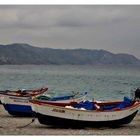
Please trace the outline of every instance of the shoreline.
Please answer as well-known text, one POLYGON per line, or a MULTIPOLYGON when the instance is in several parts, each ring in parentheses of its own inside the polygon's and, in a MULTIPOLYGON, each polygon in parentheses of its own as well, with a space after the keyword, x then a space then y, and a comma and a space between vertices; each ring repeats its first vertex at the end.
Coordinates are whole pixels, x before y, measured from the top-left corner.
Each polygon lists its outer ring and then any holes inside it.
POLYGON ((134 119, 130 124, 124 125, 117 128, 111 128, 107 127, 95 128, 94 127, 90 128, 75 129, 69 128, 58 128, 50 126, 40 124, 36 118, 32 124, 31 121, 32 121, 32 117, 29 118, 25 117, 14 117, 8 114, 4 109, 2 105, 0 105, 0 135, 94 135, 94 136, 98 135, 102 136, 107 135, 140 135, 140 112, 138 112, 138 113, 134 119), (30 125, 23 127, 28 124, 31 123, 30 125))

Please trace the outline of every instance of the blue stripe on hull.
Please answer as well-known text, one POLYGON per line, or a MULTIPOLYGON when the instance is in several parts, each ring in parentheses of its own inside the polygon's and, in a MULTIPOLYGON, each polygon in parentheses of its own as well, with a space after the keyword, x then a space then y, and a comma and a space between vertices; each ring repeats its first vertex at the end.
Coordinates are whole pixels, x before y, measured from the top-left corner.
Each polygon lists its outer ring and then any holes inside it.
POLYGON ((23 113, 28 114, 32 114, 33 113, 31 107, 32 106, 22 105, 8 104, 3 104, 3 105, 6 111, 7 110, 10 114, 14 113, 12 114, 16 113, 19 114, 17 113, 21 114, 19 113, 25 114, 23 113))

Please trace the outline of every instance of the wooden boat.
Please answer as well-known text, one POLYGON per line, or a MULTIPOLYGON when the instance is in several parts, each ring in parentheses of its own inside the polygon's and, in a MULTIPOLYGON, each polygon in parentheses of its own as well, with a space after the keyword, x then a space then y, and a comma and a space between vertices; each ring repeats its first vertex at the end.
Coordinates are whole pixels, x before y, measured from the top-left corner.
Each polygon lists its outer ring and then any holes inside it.
POLYGON ((35 97, 34 100, 41 101, 43 103, 44 102, 52 104, 50 103, 54 104, 53 103, 61 104, 65 103, 63 104, 67 103, 74 102, 80 102, 84 100, 85 100, 86 96, 87 96, 87 92, 77 92, 75 93, 71 94, 73 95, 69 95, 54 97, 50 97, 47 95, 40 95, 35 97))
POLYGON ((6 111, 8 111, 9 114, 14 115, 25 115, 30 116, 32 112, 31 107, 29 101, 30 100, 34 97, 38 95, 40 95, 47 91, 49 89, 47 88, 41 88, 43 89, 33 90, 25 90, 9 91, 10 90, 3 92, 1 92, 1 102, 3 105, 6 111))
POLYGON ((39 95, 47 91, 49 89, 47 88, 42 88, 40 89, 35 89, 37 90, 30 89, 26 89, 12 90, 6 90, 0 91, 0 102, 1 104, 1 99, 5 96, 9 96, 24 97, 30 97, 31 99, 31 97, 39 95))
POLYGON ((31 101, 32 103, 32 109, 36 114, 36 116, 41 124, 48 125, 60 126, 71 127, 88 127, 111 126, 117 126, 130 123, 133 119, 137 113, 140 107, 140 101, 136 100, 133 101, 126 97, 124 97, 124 101, 112 102, 88 102, 90 101, 83 102, 79 104, 73 102, 67 106, 63 104, 58 104, 52 105, 45 103, 37 101, 31 101))
POLYGON ((33 100, 40 101, 50 104, 48 103, 53 104, 57 103, 55 102, 62 104, 62 103, 66 105, 70 104, 69 103, 69 102, 73 102, 74 101, 79 102, 85 99, 85 98, 87 94, 87 92, 81 92, 81 93, 73 95, 67 96, 63 96, 59 97, 49 98, 48 96, 44 95, 40 95, 36 97, 37 96, 20 96, 10 95, 4 96, 1 100, 4 107, 7 112, 8 110, 8 113, 12 115, 25 116, 30 116, 34 115, 31 108, 31 103, 28 101, 33 100))

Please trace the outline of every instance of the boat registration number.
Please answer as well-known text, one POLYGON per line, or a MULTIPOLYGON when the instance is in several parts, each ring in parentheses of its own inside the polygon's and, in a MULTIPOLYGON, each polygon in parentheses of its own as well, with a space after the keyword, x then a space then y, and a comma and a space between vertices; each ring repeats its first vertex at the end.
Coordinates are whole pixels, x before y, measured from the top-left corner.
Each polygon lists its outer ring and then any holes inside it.
POLYGON ((65 113, 65 110, 57 109, 52 109, 53 112, 56 112, 65 113))
POLYGON ((18 100, 14 99, 14 102, 18 102, 27 103, 30 101, 24 100, 18 100))

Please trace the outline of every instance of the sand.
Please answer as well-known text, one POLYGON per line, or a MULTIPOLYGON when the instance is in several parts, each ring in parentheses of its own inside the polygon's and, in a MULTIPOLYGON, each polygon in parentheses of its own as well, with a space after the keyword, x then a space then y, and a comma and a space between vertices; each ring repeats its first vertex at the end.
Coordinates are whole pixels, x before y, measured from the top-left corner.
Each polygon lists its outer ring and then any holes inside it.
POLYGON ((0 105, 0 135, 96 135, 94 136, 98 135, 102 136, 103 135, 140 135, 140 112, 139 112, 131 123, 117 128, 110 128, 106 127, 98 128, 85 128, 81 129, 63 128, 57 128, 45 125, 40 124, 36 118, 35 121, 29 125, 25 127, 22 126, 24 126, 32 121, 32 118, 22 117, 14 117, 8 114, 4 109, 2 105, 0 105))

